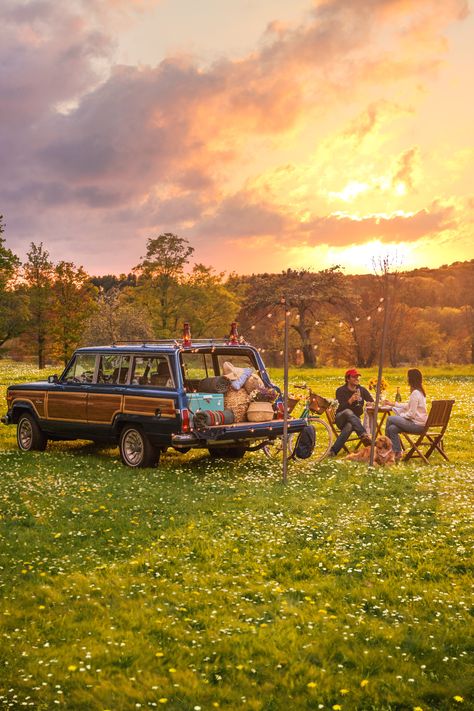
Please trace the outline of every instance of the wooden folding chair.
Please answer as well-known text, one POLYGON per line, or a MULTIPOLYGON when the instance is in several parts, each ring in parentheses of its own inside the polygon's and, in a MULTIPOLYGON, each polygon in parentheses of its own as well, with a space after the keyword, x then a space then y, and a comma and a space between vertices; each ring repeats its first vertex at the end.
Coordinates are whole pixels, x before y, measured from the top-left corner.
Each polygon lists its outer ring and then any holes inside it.
POLYGON ((414 458, 421 458, 426 464, 434 451, 438 451, 445 460, 449 461, 448 457, 445 452, 443 439, 455 400, 439 400, 433 401, 424 430, 419 435, 400 432, 400 434, 409 444, 409 448, 404 456, 404 461, 414 458), (425 454, 420 450, 425 447, 427 448, 425 454))
MULTIPOLYGON (((325 412, 328 422, 336 439, 339 436, 340 432, 335 422, 335 410, 332 408, 327 408, 325 412)), ((351 442, 355 442, 356 444, 354 451, 357 451, 362 444, 362 440, 360 436, 354 431, 353 431, 348 438, 342 448, 347 455, 351 452, 346 445, 351 442)))

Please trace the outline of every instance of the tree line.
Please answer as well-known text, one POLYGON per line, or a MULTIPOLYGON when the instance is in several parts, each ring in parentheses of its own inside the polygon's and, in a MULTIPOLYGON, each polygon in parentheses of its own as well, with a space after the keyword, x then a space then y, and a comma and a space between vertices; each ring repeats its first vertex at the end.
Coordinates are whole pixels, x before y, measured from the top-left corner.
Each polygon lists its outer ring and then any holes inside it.
POLYGON ((183 322, 190 321, 193 337, 226 337, 232 321, 237 321, 241 335, 263 351, 267 365, 281 365, 285 310, 290 319, 290 357, 292 364, 306 366, 355 364, 359 367, 369 367, 377 363, 384 307, 388 309, 387 363, 394 366, 410 363, 474 363, 474 299, 472 290, 474 261, 457 263, 437 269, 420 269, 407 272, 375 268, 373 275, 346 275, 337 267, 320 271, 304 270, 286 270, 279 274, 227 275, 201 263, 190 264, 194 249, 188 241, 172 233, 164 233, 148 239, 145 254, 129 274, 92 276, 72 262, 53 262, 43 244, 31 243, 24 264, 5 244, 3 219, 0 215, 0 350, 16 358, 35 357, 40 369, 50 362, 67 363, 75 348, 86 345, 180 337, 183 322))

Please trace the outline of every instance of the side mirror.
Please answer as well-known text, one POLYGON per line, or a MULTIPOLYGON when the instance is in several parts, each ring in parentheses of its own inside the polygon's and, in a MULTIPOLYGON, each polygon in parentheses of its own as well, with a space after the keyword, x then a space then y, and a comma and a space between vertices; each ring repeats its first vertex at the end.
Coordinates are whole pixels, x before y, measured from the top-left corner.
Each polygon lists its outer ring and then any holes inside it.
POLYGON ((59 379, 57 375, 56 374, 48 376, 48 383, 53 384, 60 382, 59 381, 59 379))

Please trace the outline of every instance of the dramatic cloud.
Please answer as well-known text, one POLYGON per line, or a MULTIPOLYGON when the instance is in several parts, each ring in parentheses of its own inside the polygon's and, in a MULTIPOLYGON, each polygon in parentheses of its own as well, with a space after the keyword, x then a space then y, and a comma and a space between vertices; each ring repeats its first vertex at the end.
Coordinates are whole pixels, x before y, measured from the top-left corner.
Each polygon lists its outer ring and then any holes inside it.
MULTIPOLYGON (((321 214, 306 190, 304 206, 295 184, 294 195, 269 196, 251 187, 265 171, 289 160, 301 161, 303 136, 330 138, 331 116, 347 121, 341 137, 352 142, 354 152, 408 109, 423 82, 433 75, 447 51, 444 35, 450 23, 466 18, 467 4, 464 0, 361 0, 350 3, 340 0, 315 3, 306 22, 297 27, 270 21, 259 48, 237 60, 221 59, 206 67, 184 54, 163 59, 154 66, 113 66, 114 43, 105 28, 120 27, 130 12, 145 12, 159 3, 148 0, 124 1, 76 0, 66 4, 48 0, 4 0, 0 13, 0 65, 2 180, 0 187, 0 208, 9 222, 9 247, 22 246, 30 239, 41 239, 51 247, 76 239, 76 258, 91 269, 100 270, 97 262, 88 264, 91 252, 108 254, 117 240, 123 251, 123 265, 136 263, 136 242, 151 230, 179 230, 200 244, 285 235, 294 243, 339 245, 376 237, 385 241, 412 240, 447 229, 451 218, 448 210, 431 204, 435 196, 408 207, 409 217, 378 218, 321 214), (408 98, 405 107, 390 89, 406 85, 408 98), (353 103, 352 114, 345 115, 349 98, 353 103), (50 228, 61 225, 62 235, 50 228)), ((415 190, 423 157, 412 141, 388 148, 387 159, 391 176, 386 185, 402 192, 415 190)), ((351 161, 333 155, 333 171, 341 176, 351 161)), ((331 186, 325 192, 337 196, 352 179, 348 174, 337 190, 331 186)), ((372 212, 363 205, 362 215, 372 212)))

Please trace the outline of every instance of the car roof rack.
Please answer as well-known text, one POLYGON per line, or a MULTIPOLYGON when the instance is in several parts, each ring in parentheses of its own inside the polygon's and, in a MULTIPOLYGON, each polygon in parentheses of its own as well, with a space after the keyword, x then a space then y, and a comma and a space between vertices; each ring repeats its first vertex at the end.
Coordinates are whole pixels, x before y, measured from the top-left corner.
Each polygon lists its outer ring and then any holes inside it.
POLYGON ((182 342, 176 339, 161 339, 119 340, 112 342, 112 347, 128 345, 140 345, 143 347, 152 347, 158 345, 164 345, 179 348, 184 348, 187 350, 197 346, 213 346, 218 345, 231 346, 235 347, 241 345, 246 346, 250 345, 246 341, 242 340, 237 343, 231 343, 230 339, 209 338, 207 339, 193 339, 191 344, 188 346, 183 346, 182 342))

